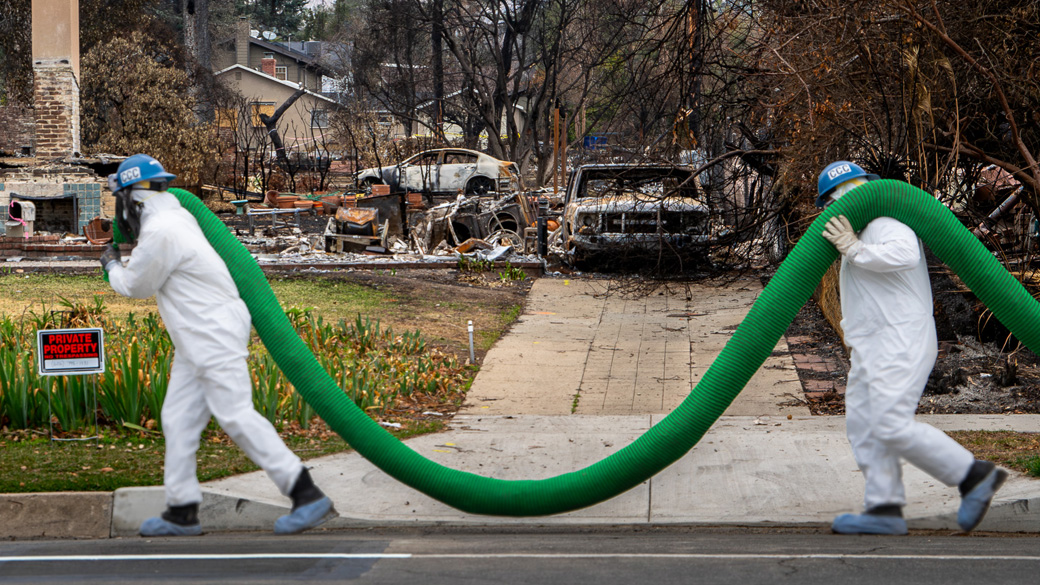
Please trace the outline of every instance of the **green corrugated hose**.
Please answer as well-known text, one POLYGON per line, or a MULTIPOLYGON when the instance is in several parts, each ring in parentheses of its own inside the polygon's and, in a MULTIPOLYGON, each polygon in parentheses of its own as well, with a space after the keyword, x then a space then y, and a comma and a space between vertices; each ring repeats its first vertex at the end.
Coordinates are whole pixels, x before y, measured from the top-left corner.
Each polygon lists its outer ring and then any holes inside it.
POLYGON ((465 512, 490 515, 533 516, 567 512, 607 500, 643 482, 684 455, 705 434, 773 350, 781 336, 837 256, 836 249, 820 235, 828 218, 843 213, 858 231, 876 216, 891 216, 908 225, 966 282, 980 299, 1035 353, 1040 347, 1040 305, 959 222, 940 202, 922 191, 902 182, 884 180, 862 185, 822 212, 787 257, 711 367, 679 407, 629 446, 583 469, 542 480, 501 480, 450 469, 426 459, 388 433, 356 406, 326 373, 291 326, 264 275, 247 250, 195 196, 183 190, 171 189, 185 208, 195 216, 210 242, 227 264, 263 341, 289 380, 319 415, 365 458, 396 479, 428 495, 465 512))

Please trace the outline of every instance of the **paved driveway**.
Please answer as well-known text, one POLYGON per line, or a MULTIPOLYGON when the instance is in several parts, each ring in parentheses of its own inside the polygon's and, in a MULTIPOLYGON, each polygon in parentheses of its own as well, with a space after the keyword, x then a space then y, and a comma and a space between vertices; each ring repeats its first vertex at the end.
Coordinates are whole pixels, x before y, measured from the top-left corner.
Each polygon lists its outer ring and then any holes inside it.
MULTIPOLYGON (((694 284, 639 297, 620 295, 607 280, 541 278, 533 284, 523 316, 490 351, 470 391, 462 414, 563 414, 620 415, 669 413, 682 401, 712 363, 763 289, 758 279, 749 278, 725 285, 694 284)), ((725 413, 729 415, 808 415, 797 373, 784 339, 725 413)))

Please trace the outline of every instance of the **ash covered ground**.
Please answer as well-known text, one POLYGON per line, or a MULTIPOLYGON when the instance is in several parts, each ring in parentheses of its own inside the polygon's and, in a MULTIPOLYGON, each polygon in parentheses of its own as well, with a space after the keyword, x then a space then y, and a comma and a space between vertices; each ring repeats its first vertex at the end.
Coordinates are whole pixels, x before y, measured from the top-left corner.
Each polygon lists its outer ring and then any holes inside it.
MULTIPOLYGON (((932 281, 940 352, 918 408, 919 414, 1007 414, 1040 413, 1040 361, 987 312, 963 284, 943 267, 932 265, 932 281)), ((849 367, 848 355, 839 336, 824 317, 823 312, 814 300, 810 300, 797 316, 788 330, 788 337, 809 338, 805 342, 792 347, 792 351, 812 352, 833 365, 828 371, 799 371, 804 386, 806 379, 833 381, 836 387, 844 388, 849 367)), ((813 414, 840 414, 845 411, 842 392, 834 392, 808 401, 813 414)))

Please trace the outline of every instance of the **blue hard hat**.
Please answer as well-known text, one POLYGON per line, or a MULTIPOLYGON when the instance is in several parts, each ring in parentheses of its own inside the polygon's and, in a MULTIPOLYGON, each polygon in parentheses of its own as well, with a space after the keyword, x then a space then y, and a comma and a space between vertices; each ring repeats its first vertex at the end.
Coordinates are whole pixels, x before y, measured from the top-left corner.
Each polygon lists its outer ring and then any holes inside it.
POLYGON ((122 162, 118 168, 116 175, 116 182, 120 190, 139 182, 153 180, 170 181, 176 178, 174 174, 167 173, 159 161, 145 154, 135 154, 122 162))
POLYGON ((849 161, 838 161, 830 164, 823 169, 818 179, 818 196, 815 203, 817 207, 824 207, 832 191, 842 184, 850 180, 866 176, 871 181, 880 177, 868 173, 860 166, 849 161))

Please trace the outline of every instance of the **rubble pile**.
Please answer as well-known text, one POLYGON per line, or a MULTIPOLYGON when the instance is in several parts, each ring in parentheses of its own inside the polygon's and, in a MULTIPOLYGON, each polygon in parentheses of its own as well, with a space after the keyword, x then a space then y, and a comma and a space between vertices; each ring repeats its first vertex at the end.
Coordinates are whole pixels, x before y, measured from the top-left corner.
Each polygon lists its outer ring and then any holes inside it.
POLYGON ((485 196, 457 196, 455 200, 443 202, 427 208, 420 200, 401 195, 357 196, 323 196, 321 208, 284 210, 276 214, 264 204, 247 205, 241 214, 223 216, 230 228, 261 264, 395 264, 454 265, 461 260, 479 262, 544 263, 536 253, 535 225, 537 209, 527 195, 517 193, 500 196, 492 193, 485 196))

